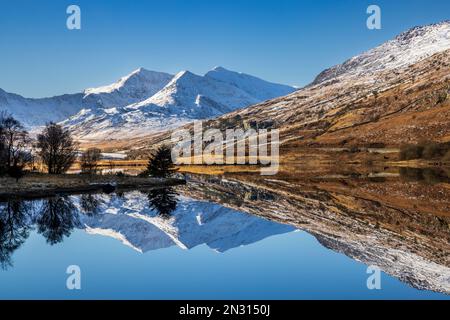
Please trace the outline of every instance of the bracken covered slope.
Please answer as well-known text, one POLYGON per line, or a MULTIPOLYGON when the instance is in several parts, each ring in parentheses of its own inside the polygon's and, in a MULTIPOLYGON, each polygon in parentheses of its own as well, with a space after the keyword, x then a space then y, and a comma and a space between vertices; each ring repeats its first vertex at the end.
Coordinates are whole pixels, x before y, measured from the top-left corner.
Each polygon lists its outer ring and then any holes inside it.
MULTIPOLYGON (((294 150, 298 147, 345 146, 357 146, 384 145, 388 147, 396 147, 404 143, 415 142, 424 139, 442 142, 450 142, 450 22, 446 21, 435 25, 413 28, 394 39, 376 48, 321 73, 312 84, 291 94, 236 111, 204 123, 204 127, 213 127, 223 129, 235 127, 248 127, 258 123, 266 127, 279 128, 283 147, 294 150)), ((153 143, 168 141, 170 134, 153 136, 149 140, 153 143)))

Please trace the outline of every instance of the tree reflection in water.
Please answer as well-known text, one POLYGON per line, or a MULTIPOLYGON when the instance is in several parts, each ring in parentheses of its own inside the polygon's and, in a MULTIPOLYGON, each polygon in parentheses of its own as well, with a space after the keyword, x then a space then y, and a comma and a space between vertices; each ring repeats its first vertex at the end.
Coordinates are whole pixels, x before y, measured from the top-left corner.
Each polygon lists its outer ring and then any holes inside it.
POLYGON ((38 216, 36 223, 38 232, 44 236, 49 244, 53 245, 62 242, 65 236, 68 238, 75 227, 79 226, 79 220, 78 213, 75 206, 69 197, 65 196, 58 196, 56 197, 44 200, 40 214, 38 216))
POLYGON ((176 209, 177 205, 177 199, 178 193, 172 188, 165 188, 161 189, 155 189, 148 192, 147 194, 149 202, 150 208, 156 211, 158 215, 159 215, 165 219, 169 219, 171 217, 171 213, 176 209))
POLYGON ((28 223, 30 217, 31 205, 23 200, 13 199, 0 204, 0 266, 2 269, 6 269, 12 265, 11 257, 15 250, 16 250, 25 242, 29 235, 30 227, 28 223))
POLYGON ((99 199, 97 195, 89 194, 85 194, 80 197, 80 201, 81 211, 88 216, 94 216, 99 214, 101 201, 99 199))

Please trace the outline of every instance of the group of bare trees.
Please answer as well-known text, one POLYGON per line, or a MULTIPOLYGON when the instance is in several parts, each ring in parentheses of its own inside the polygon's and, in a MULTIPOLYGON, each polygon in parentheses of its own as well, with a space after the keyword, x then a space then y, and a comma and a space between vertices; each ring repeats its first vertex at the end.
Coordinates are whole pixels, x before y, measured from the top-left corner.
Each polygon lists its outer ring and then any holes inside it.
MULTIPOLYGON (((62 174, 67 172, 78 158, 78 145, 71 136, 70 132, 59 125, 54 123, 48 123, 41 133, 37 135, 37 139, 33 141, 21 123, 5 112, 0 112, 0 175, 8 175, 17 179, 22 177, 27 167, 32 169, 35 162, 34 156, 38 157, 38 162, 44 165, 48 174, 62 174)), ((150 176, 164 178, 171 177, 176 170, 171 158, 171 150, 169 146, 164 145, 159 147, 149 160, 147 168, 140 176, 145 177, 150 176)), ((90 148, 83 152, 79 158, 81 173, 86 174, 97 174, 99 169, 99 163, 101 159, 101 150, 96 148, 90 148)), ((111 172, 113 167, 111 164, 111 172)))
MULTIPOLYGON (((5 112, 0 112, 0 175, 8 175, 17 179, 23 176, 27 167, 33 169, 34 159, 34 155, 38 156, 41 163, 46 167, 47 173, 52 174, 61 174, 67 172, 77 159, 78 155, 78 145, 74 140, 69 132, 60 125, 53 123, 49 123, 37 137, 35 141, 30 138, 28 133, 20 122, 11 115, 5 112)), ((80 158, 81 173, 96 174, 98 170, 98 163, 101 158, 101 150, 96 148, 91 148, 84 152, 80 158)))
POLYGON ((24 128, 21 123, 5 112, 0 112, 0 174, 7 174, 18 179, 23 175, 23 171, 26 164, 30 162, 32 157, 29 147, 30 141, 28 133, 24 128))
POLYGON ((37 136, 37 144, 38 154, 45 165, 49 174, 61 174, 66 172, 71 166, 77 158, 77 150, 78 146, 74 141, 68 131, 63 129, 61 126, 54 123, 50 123, 45 128, 42 133, 37 136))

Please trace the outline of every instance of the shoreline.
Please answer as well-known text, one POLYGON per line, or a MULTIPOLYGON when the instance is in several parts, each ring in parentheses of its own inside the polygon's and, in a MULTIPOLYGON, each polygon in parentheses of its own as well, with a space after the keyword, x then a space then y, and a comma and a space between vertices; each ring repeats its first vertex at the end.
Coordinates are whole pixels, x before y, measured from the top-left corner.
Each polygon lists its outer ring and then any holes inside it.
POLYGON ((125 176, 121 177, 115 176, 73 175, 69 174, 59 175, 35 174, 33 173, 26 176, 17 182, 11 178, 0 178, 0 201, 10 198, 16 198, 31 199, 51 197, 59 195, 77 195, 87 193, 108 193, 144 189, 163 188, 187 184, 184 179, 172 178, 143 178, 131 176, 125 176))

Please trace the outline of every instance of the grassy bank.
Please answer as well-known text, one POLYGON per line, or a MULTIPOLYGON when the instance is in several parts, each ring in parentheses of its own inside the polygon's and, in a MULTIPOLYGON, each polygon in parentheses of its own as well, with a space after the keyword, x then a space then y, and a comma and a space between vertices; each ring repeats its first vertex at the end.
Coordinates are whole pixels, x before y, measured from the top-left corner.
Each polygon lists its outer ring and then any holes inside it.
POLYGON ((4 177, 0 178, 0 198, 7 198, 13 196, 31 198, 51 196, 57 194, 74 194, 87 192, 120 191, 143 188, 162 187, 185 184, 185 180, 172 178, 165 179, 155 178, 144 178, 128 176, 100 175, 73 175, 69 174, 61 175, 53 175, 33 173, 25 176, 17 182, 15 179, 4 177))

